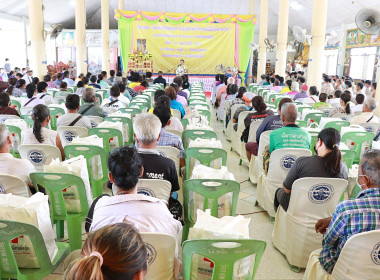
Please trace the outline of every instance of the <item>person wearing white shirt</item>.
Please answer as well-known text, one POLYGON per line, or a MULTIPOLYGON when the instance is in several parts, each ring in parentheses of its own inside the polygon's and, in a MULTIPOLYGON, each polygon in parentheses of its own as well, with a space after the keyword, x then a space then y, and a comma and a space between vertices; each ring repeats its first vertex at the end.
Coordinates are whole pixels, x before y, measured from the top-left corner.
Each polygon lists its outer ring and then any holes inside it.
POLYGON ((60 116, 57 120, 57 127, 64 126, 76 126, 83 127, 89 129, 93 128, 92 127, 91 122, 86 116, 82 116, 82 115, 78 113, 78 111, 80 107, 80 99, 79 95, 75 94, 68 94, 66 98, 66 102, 65 105, 67 109, 67 113, 63 115, 60 116))
POLYGON ((345 91, 349 91, 349 92, 351 95, 352 98, 354 95, 352 87, 352 82, 350 81, 345 81, 345 91))
POLYGON ((37 85, 37 92, 38 92, 36 96, 38 98, 41 100, 43 100, 47 106, 54 103, 53 97, 47 93, 48 84, 45 82, 39 82, 37 85))
POLYGON ((371 97, 367 97, 365 101, 363 107, 362 112, 361 114, 356 116, 351 120, 351 124, 355 124, 372 123, 378 123, 379 121, 377 117, 373 113, 376 108, 376 101, 375 99, 371 97))
POLYGON ((364 87, 363 83, 359 82, 360 83, 356 84, 355 92, 354 95, 357 96, 359 94, 365 94, 365 90, 363 89, 364 87))
POLYGON ((66 82, 68 86, 71 86, 75 84, 75 82, 71 79, 69 77, 69 71, 65 71, 63 75, 64 75, 64 79, 62 81, 66 82))
POLYGON ((371 88, 372 82, 370 80, 366 80, 364 83, 364 92, 367 96, 371 95, 371 88))
POLYGON ((360 93, 356 95, 355 99, 355 103, 357 104, 353 109, 353 111, 354 113, 358 111, 362 112, 363 108, 363 104, 365 100, 365 95, 362 93, 360 93))
MULTIPOLYGON (((0 173, 8 174, 19 178, 23 180, 29 187, 34 187, 30 179, 29 174, 36 171, 34 167, 28 160, 14 158, 10 151, 13 145, 14 140, 6 125, 0 123, 0 173)), ((0 183, 0 193, 6 193, 5 187, 0 183)), ((20 188, 20 193, 14 191, 13 193, 17 195, 25 194, 25 190, 20 188)))
MULTIPOLYGON (((120 108, 124 108, 125 106, 125 104, 119 100, 120 94, 120 88, 116 85, 115 85, 110 88, 110 97, 106 99, 103 101, 101 106, 104 107, 120 108)), ((128 103, 129 105, 129 101, 128 99, 128 103)), ((124 98, 127 99, 129 98, 124 98)))
POLYGON ((4 67, 3 67, 6 72, 6 73, 10 73, 12 71, 11 66, 11 65, 8 58, 6 58, 5 61, 4 67))
POLYGON ((27 85, 31 83, 33 83, 33 72, 32 70, 28 70, 24 76, 23 77, 24 81, 25 79, 26 85, 27 85))
POLYGON ((27 99, 22 100, 21 105, 21 107, 34 107, 39 104, 41 104, 45 105, 45 101, 37 97, 37 90, 34 84, 32 83, 26 86, 27 99))

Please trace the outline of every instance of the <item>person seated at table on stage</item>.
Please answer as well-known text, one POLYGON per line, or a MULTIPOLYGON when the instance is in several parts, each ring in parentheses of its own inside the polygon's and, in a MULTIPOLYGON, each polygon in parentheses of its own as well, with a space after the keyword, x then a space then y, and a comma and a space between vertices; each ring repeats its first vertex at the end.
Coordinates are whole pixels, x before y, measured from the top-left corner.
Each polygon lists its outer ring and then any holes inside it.
POLYGON ((89 87, 85 89, 82 95, 82 100, 83 98, 84 103, 80 108, 78 112, 80 114, 86 116, 96 116, 103 117, 104 119, 105 115, 103 109, 99 106, 95 104, 96 97, 94 89, 89 87))
POLYGON ((286 80, 285 86, 281 91, 280 93, 282 94, 286 94, 292 91, 292 89, 291 91, 292 81, 290 80, 286 80))
POLYGON ((163 72, 161 71, 158 72, 158 77, 154 79, 153 83, 156 84, 160 83, 164 85, 164 88, 166 88, 166 85, 167 83, 165 78, 163 78, 163 72))
POLYGON ((141 84, 142 80, 142 78, 140 74, 136 72, 133 72, 130 78, 127 79, 131 81, 131 83, 127 86, 133 89, 141 84))
POLYGON ((180 76, 184 74, 188 74, 188 69, 186 65, 185 66, 184 61, 185 60, 181 59, 179 64, 178 64, 176 68, 175 73, 178 76, 180 76))
POLYGON ((166 88, 165 87, 165 92, 168 97, 170 98, 171 102, 171 108, 174 109, 179 110, 181 113, 181 118, 183 118, 185 114, 185 111, 183 106, 180 102, 176 100, 177 98, 177 91, 175 87, 171 86, 170 86, 166 88))
POLYGON ((179 190, 179 185, 176 167, 174 161, 161 155, 156 149, 160 138, 162 126, 161 122, 158 117, 153 114, 145 113, 136 116, 133 125, 134 135, 139 151, 140 156, 143 161, 143 173, 142 177, 146 179, 160 179, 169 181, 172 186, 171 192, 175 192, 179 190))
POLYGON ((169 146, 177 148, 179 150, 180 154, 179 154, 181 166, 185 166, 184 153, 184 149, 181 137, 175 134, 169 132, 165 129, 169 129, 170 122, 171 116, 171 109, 167 105, 162 103, 170 101, 170 100, 167 96, 160 98, 159 102, 161 103, 154 108, 153 113, 155 115, 160 119, 162 126, 160 137, 158 144, 158 146, 169 146))
POLYGON ((287 95, 289 96, 293 96, 293 97, 300 92, 299 83, 295 81, 293 82, 292 83, 291 88, 291 92, 288 92, 287 95))
POLYGON ((346 164, 341 161, 341 153, 338 146, 341 139, 339 131, 333 128, 326 128, 319 132, 315 148, 315 155, 313 156, 301 157, 297 158, 290 170, 285 180, 284 180, 282 188, 277 189, 274 199, 275 212, 280 204, 285 211, 287 211, 289 205, 292 188, 293 183, 298 179, 308 177, 340 178, 347 180, 348 178, 348 170, 346 164))
POLYGON ((94 75, 93 74, 90 78, 90 83, 87 85, 90 87, 98 89, 101 89, 101 86, 97 84, 97 77, 94 75))
POLYGON ((347 91, 346 91, 340 95, 340 106, 335 108, 329 112, 329 117, 332 117, 337 114, 345 114, 349 115, 352 114, 352 110, 351 106, 353 107, 351 104, 351 96, 349 92, 347 91))
MULTIPOLYGON (((34 188, 29 176, 29 174, 36 171, 34 167, 30 161, 24 159, 20 159, 14 158, 10 152, 12 147, 14 143, 14 139, 9 131, 8 127, 4 124, 0 124, 0 173, 6 174, 10 175, 15 176, 23 180, 30 188, 34 188)), ((0 185, 0 193, 5 193, 4 187, 0 185)), ((0 94, 5 94, 4 92, 0 94)))
POLYGON ((21 97, 23 94, 23 92, 19 89, 16 87, 17 83, 17 79, 15 78, 9 78, 8 81, 8 85, 9 85, 6 91, 6 93, 7 93, 11 96, 17 97, 21 97))
POLYGON ((20 116, 18 112, 15 108, 11 107, 11 103, 9 95, 5 92, 1 92, 0 95, 0 115, 11 115, 20 116))
POLYGON ((309 133, 305 130, 299 127, 296 123, 298 112, 296 105, 293 103, 284 103, 281 108, 281 120, 284 126, 284 127, 273 130, 270 135, 269 144, 270 142, 269 149, 270 154, 277 149, 288 148, 300 148, 310 150, 311 141, 311 137, 309 133))
POLYGON ((301 91, 299 93, 295 94, 294 98, 293 99, 295 102, 297 99, 308 98, 309 98, 309 95, 307 91, 308 91, 308 86, 305 84, 304 83, 301 87, 301 91))
POLYGON ((118 109, 121 108, 125 108, 130 102, 128 98, 123 95, 120 94, 120 89, 118 85, 115 85, 110 88, 110 97, 103 100, 101 107, 110 107, 118 109))
POLYGON ((377 103, 375 99, 369 96, 370 97, 367 97, 364 103, 361 114, 356 116, 351 120, 351 124, 355 124, 372 123, 379 123, 379 118, 374 115, 374 111, 377 107, 377 103))
POLYGON ((140 84, 140 85, 134 87, 133 90, 135 91, 139 94, 140 94, 144 91, 149 87, 149 85, 147 81, 142 81, 140 84))
POLYGON ((73 80, 69 77, 69 71, 65 71, 63 74, 63 81, 66 82, 67 85, 70 86, 74 85, 75 84, 73 80))
POLYGON ((50 122, 50 110, 46 105, 40 104, 34 107, 31 116, 33 120, 33 127, 26 130, 22 130, 21 135, 21 144, 44 144, 56 146, 60 150, 63 161, 65 159, 65 155, 63 149, 62 143, 58 133, 55 131, 47 128, 50 122))
POLYGON ((190 85, 188 75, 189 74, 185 74, 181 76, 182 80, 183 80, 182 89, 184 90, 189 89, 190 85))
POLYGON ((67 109, 67 113, 58 117, 57 122, 57 127, 64 126, 74 126, 83 127, 89 129, 93 128, 91 127, 91 121, 86 117, 78 113, 78 111, 80 107, 80 97, 76 94, 70 94, 66 97, 66 101, 65 105, 67 109))
MULTIPOLYGON (((174 83, 178 85, 178 87, 177 97, 180 96, 184 97, 186 100, 186 105, 187 107, 187 102, 188 96, 186 92, 182 91, 183 87, 183 81, 182 77, 178 76, 173 79, 173 83, 174 83)), ((179 101, 178 99, 177 101, 179 101)))
POLYGON ((380 165, 380 151, 372 149, 364 152, 362 156, 359 164, 357 181, 362 190, 355 199, 344 200, 338 204, 334 213, 331 217, 319 220, 315 226, 316 232, 323 234, 322 248, 311 253, 305 273, 305 279, 317 279, 315 273, 323 274, 327 276, 333 272, 336 263, 345 244, 350 237, 356 234, 380 229, 379 214, 380 216, 380 179, 379 175, 380 165))
POLYGON ((313 106, 314 109, 317 109, 321 107, 330 107, 332 106, 328 103, 327 102, 327 94, 325 93, 321 93, 319 96, 319 102, 315 103, 313 106))
POLYGON ((330 107, 339 107, 340 105, 340 97, 342 93, 342 91, 340 90, 335 90, 333 94, 332 98, 328 99, 328 103, 332 106, 330 107))
POLYGON ((36 97, 44 101, 47 106, 54 103, 54 100, 52 96, 51 96, 47 93, 48 85, 46 82, 39 82, 37 85, 37 93, 36 97))
POLYGON ((32 83, 26 86, 27 97, 28 98, 21 101, 21 107, 33 107, 39 104, 45 104, 44 100, 37 98, 37 91, 36 86, 32 83))
POLYGON ((73 251, 66 259, 64 263, 64 267, 65 271, 63 279, 67 280, 98 279, 126 279, 143 280, 147 270, 148 251, 141 237, 133 224, 123 223, 116 223, 103 227, 97 231, 90 233, 83 245, 82 249, 73 251))
POLYGON ((355 103, 358 104, 354 106, 352 111, 355 113, 356 112, 362 112, 363 108, 363 106, 366 96, 362 93, 358 94, 357 94, 355 98, 355 103))

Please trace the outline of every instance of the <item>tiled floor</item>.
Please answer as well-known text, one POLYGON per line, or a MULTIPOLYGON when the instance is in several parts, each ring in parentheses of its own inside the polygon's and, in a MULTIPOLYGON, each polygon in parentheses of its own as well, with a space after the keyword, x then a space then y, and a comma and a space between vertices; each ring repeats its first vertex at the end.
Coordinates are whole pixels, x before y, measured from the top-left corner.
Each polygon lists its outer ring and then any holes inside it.
MULTIPOLYGON (((302 279, 303 273, 295 273, 290 270, 289 265, 284 255, 274 248, 272 244, 272 238, 273 224, 269 222, 269 217, 263 209, 254 205, 256 200, 256 187, 248 179, 248 167, 245 165, 239 165, 239 158, 236 152, 230 152, 230 142, 226 140, 222 130, 223 126, 221 122, 216 120, 214 111, 212 113, 212 125, 223 145, 223 147, 228 153, 228 157, 227 164, 228 170, 234 174, 235 178, 241 185, 241 191, 239 195, 239 199, 237 209, 237 214, 241 214, 248 218, 251 218, 250 227, 250 232, 251 238, 267 241, 267 246, 256 275, 255 279, 268 280, 291 279, 302 279)), ((59 268, 55 273, 43 279, 47 280, 54 280, 63 279, 59 268)), ((160 280, 164 279, 156 279, 160 280)))

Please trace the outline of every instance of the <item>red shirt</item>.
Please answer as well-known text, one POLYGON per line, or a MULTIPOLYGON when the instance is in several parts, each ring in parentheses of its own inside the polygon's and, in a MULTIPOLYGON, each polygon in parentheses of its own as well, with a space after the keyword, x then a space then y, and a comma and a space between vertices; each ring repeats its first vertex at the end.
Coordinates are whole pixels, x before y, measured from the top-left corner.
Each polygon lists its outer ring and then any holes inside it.
POLYGON ((16 109, 6 106, 8 107, 1 107, 0 110, 0 115, 15 115, 19 116, 19 114, 16 109))
POLYGON ((133 90, 137 92, 140 90, 143 91, 147 89, 143 86, 141 85, 139 85, 133 88, 133 90))

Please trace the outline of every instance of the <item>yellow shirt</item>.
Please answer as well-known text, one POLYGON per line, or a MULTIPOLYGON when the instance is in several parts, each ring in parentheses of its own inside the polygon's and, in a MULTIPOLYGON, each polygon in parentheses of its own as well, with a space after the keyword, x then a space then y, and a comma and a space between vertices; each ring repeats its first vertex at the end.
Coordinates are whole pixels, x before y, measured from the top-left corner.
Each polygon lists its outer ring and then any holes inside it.
POLYGON ((280 93, 287 93, 292 91, 288 88, 290 87, 284 87, 281 91, 280 93))
POLYGON ((128 87, 133 89, 135 87, 140 85, 142 83, 137 82, 133 82, 129 84, 128 87))

